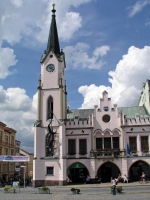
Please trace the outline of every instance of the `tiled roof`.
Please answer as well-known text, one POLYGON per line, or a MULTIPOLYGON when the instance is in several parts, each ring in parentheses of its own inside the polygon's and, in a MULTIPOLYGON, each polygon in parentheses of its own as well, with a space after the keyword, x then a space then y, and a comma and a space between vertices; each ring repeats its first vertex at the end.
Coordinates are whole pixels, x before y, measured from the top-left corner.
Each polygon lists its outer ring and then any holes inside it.
POLYGON ((72 110, 69 110, 68 114, 67 115, 67 119, 73 119, 77 118, 82 119, 88 119, 90 114, 94 114, 94 109, 76 109, 72 110))
POLYGON ((123 114, 127 116, 125 117, 135 117, 135 115, 140 115, 140 117, 144 117, 144 116, 149 114, 147 113, 145 108, 143 107, 145 106, 137 106, 133 107, 118 107, 118 113, 120 113, 122 109, 123 114))

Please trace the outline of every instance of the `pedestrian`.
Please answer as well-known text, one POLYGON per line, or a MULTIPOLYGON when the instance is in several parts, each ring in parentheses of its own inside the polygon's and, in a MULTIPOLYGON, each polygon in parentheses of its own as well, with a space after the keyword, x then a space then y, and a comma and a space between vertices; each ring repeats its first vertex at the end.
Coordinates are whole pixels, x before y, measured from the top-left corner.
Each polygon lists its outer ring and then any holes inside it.
POLYGON ((111 180, 112 186, 112 190, 113 188, 112 193, 114 195, 116 195, 116 188, 117 178, 116 180, 113 176, 111 180))
POLYGON ((85 184, 91 180, 89 179, 91 179, 89 175, 87 175, 85 182, 85 184))
POLYGON ((25 181, 25 187, 27 187, 27 178, 25 181))

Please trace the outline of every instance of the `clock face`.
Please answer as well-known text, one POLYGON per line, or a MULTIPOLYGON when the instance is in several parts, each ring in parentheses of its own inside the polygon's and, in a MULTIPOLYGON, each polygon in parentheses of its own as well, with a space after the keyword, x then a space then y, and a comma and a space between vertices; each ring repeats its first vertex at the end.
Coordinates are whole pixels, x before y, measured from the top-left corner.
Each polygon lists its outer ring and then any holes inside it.
POLYGON ((110 116, 108 115, 104 115, 102 118, 102 120, 106 123, 108 123, 110 120, 110 116))
POLYGON ((48 66, 47 64, 46 70, 49 72, 53 72, 55 70, 55 66, 53 64, 49 64, 48 66))

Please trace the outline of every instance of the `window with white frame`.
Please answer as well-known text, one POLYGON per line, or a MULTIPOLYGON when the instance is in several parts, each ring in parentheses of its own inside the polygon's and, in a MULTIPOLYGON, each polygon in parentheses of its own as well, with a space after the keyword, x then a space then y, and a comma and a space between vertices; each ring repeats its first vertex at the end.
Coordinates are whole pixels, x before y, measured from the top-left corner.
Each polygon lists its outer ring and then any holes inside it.
POLYGON ((129 142, 130 150, 132 153, 136 153, 137 151, 137 144, 136 137, 129 137, 129 142))
POLYGON ((69 155, 73 155, 76 154, 76 140, 74 139, 68 139, 68 153, 69 155))
POLYGON ((108 138, 104 138, 104 148, 107 149, 111 149, 111 138, 109 136, 108 138))
POLYGON ((113 137, 113 149, 119 149, 119 137, 113 137))
POLYGON ((96 138, 96 150, 101 150, 102 148, 102 138, 96 138))
POLYGON ((148 142, 148 136, 142 136, 141 139, 141 151, 144 152, 148 152, 149 151, 148 142))
POLYGON ((47 119, 53 119, 53 99, 51 95, 48 99, 47 106, 47 119))
POLYGON ((54 167, 48 167, 46 168, 47 174, 48 175, 54 175, 54 167))
POLYGON ((79 154, 83 155, 87 154, 87 140, 85 139, 79 139, 79 154))

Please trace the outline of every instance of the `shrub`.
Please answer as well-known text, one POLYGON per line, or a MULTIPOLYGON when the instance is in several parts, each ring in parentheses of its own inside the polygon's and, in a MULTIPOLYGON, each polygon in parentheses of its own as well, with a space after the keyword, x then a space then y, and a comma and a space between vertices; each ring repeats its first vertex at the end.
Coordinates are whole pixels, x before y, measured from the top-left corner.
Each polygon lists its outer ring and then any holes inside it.
POLYGON ((71 191, 75 191, 76 189, 75 188, 71 188, 71 191))
POLYGON ((45 191, 43 190, 49 190, 49 188, 45 186, 43 186, 37 189, 45 191))
MULTIPOLYGON (((124 190, 123 189, 122 186, 117 186, 116 189, 117 192, 120 193, 124 190)), ((111 193, 113 191, 113 187, 110 187, 111 193)))
POLYGON ((4 189, 4 191, 8 191, 10 188, 11 187, 5 186, 4 189))
POLYGON ((120 193, 124 190, 123 189, 122 186, 117 186, 119 187, 116 187, 117 192, 120 193))

